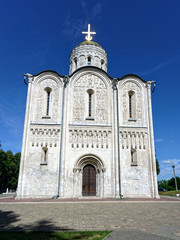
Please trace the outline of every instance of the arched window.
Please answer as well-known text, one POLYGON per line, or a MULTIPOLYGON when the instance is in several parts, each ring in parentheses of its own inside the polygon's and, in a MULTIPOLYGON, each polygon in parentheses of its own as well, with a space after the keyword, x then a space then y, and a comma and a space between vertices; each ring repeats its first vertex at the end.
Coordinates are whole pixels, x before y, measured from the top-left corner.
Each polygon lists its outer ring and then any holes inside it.
POLYGON ((89 55, 88 60, 88 66, 91 66, 91 57, 89 55))
POLYGON ((74 61, 75 70, 77 70, 77 58, 75 58, 74 61))
POLYGON ((92 101, 92 95, 93 94, 89 93, 89 117, 91 117, 92 111, 91 113, 92 101))
POLYGON ((104 60, 102 58, 101 63, 101 69, 103 69, 104 65, 104 60))
POLYGON ((136 166, 137 164, 137 153, 135 149, 131 148, 131 164, 132 166, 136 166))
POLYGON ((131 119, 135 119, 136 118, 135 114, 136 116, 135 101, 135 93, 133 91, 129 91, 128 93, 129 101, 129 118, 131 119))
POLYGON ((48 148, 47 147, 43 147, 42 150, 42 158, 41 165, 47 165, 47 156, 48 148))
POLYGON ((50 98, 51 88, 46 88, 45 90, 47 94, 46 99, 47 97, 46 104, 46 116, 49 116, 50 102, 50 98))
POLYGON ((87 91, 88 95, 88 117, 90 117, 91 119, 92 115, 92 112, 93 108, 92 110, 93 105, 92 107, 93 99, 93 95, 94 91, 92 89, 88 89, 87 91))

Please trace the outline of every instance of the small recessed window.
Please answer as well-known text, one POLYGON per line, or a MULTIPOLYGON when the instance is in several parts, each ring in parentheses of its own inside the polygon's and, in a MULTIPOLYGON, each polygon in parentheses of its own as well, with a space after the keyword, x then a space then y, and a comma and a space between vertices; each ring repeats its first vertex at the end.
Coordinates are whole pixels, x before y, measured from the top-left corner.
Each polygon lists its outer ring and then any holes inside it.
POLYGON ((101 63, 101 69, 103 69, 104 65, 104 60, 102 58, 101 63))
POLYGON ((88 118, 92 118, 93 104, 93 97, 94 91, 92 89, 88 89, 87 91, 88 95, 88 118))
POLYGON ((135 149, 131 148, 131 166, 137 166, 137 153, 135 149))
POLYGON ((77 70, 77 58, 75 58, 74 61, 75 70, 77 70))
POLYGON ((51 88, 46 88, 45 90, 47 95, 46 96, 46 100, 47 98, 46 103, 46 116, 49 116, 50 104, 50 98, 51 88))
POLYGON ((47 165, 47 158, 48 148, 47 147, 43 147, 42 150, 42 156, 41 165, 47 165))
POLYGON ((93 94, 89 93, 89 117, 91 117, 91 113, 92 101, 92 95, 93 94))
POLYGON ((135 119, 136 118, 135 114, 136 116, 135 111, 135 93, 133 91, 129 91, 128 95, 129 101, 129 119, 135 119))
POLYGON ((88 57, 88 66, 91 66, 91 57, 88 57))

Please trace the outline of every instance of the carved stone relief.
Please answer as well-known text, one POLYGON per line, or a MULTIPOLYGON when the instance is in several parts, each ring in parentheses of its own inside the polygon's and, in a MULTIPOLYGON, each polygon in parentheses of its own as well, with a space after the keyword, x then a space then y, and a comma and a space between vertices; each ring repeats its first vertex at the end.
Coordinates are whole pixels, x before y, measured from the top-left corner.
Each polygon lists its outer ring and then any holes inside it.
POLYGON ((70 129, 69 132, 69 143, 70 143, 72 148, 109 148, 109 147, 111 144, 111 130, 100 130, 94 129, 90 130, 80 129, 70 129))
POLYGON ((146 131, 128 130, 121 130, 120 133, 120 143, 123 149, 132 149, 130 148, 137 149, 141 149, 143 150, 147 149, 147 143, 148 145, 147 138, 147 133, 146 131))
POLYGON ((105 51, 101 47, 90 45, 92 46, 85 45, 74 48, 73 51, 71 53, 70 58, 70 62, 73 62, 76 57, 77 61, 77 68, 72 64, 70 64, 70 76, 73 71, 74 71, 78 68, 83 66, 87 66, 88 65, 88 61, 87 60, 90 55, 91 57, 91 66, 95 66, 101 68, 101 66, 104 71, 107 71, 107 55, 105 51), (102 67, 101 65, 101 61, 102 59, 104 63, 102 67), (82 57, 83 55, 83 59, 82 57))
POLYGON ((49 109, 50 107, 49 115, 51 118, 51 120, 57 120, 58 116, 59 102, 59 90, 56 82, 52 79, 45 79, 37 86, 36 87, 37 93, 36 91, 36 96, 34 99, 34 106, 36 106, 35 113, 35 121, 39 121, 46 115, 47 97, 47 93, 45 90, 46 88, 50 88, 51 89, 50 98, 49 109))
POLYGON ((34 147, 39 147, 37 146, 46 147, 57 147, 59 140, 60 129, 56 128, 51 128, 45 127, 47 128, 41 127, 31 127, 31 133, 30 131, 31 137, 31 146, 34 147))
POLYGON ((76 82, 74 86, 73 97, 73 120, 77 122, 80 121, 84 121, 87 117, 86 109, 86 105, 88 105, 85 94, 87 94, 87 90, 89 89, 93 89, 94 93, 93 95, 94 99, 94 115, 95 121, 101 122, 103 123, 107 122, 107 88, 104 82, 98 77, 92 74, 87 74, 87 75, 80 77, 76 82))
POLYGON ((123 99, 122 103, 123 111, 123 122, 126 124, 129 118, 129 101, 129 97, 128 93, 129 91, 133 91, 135 93, 136 109, 136 120, 138 121, 142 120, 142 94, 141 89, 136 83, 132 82, 129 82, 125 84, 122 91, 122 95, 123 99))

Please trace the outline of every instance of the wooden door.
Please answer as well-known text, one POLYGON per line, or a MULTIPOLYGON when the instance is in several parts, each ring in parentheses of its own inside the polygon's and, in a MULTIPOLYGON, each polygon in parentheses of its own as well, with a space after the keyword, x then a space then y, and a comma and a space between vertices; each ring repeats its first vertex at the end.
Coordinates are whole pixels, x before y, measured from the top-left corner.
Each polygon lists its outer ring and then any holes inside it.
POLYGON ((90 164, 86 165, 83 169, 83 173, 82 190, 82 195, 85 196, 96 196, 96 171, 94 167, 91 165, 90 164))

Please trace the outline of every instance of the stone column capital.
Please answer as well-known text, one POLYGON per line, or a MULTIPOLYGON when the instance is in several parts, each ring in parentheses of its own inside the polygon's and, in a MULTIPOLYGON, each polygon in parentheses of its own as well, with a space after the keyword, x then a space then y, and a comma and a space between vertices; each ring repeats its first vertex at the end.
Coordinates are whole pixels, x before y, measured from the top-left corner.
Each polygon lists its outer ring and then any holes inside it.
POLYGON ((28 80, 28 83, 32 83, 34 79, 34 76, 32 74, 26 73, 25 72, 24 77, 25 79, 27 76, 28 80))
POLYGON ((151 85, 156 83, 156 82, 152 80, 153 81, 147 81, 146 83, 146 87, 149 89, 151 89, 151 85))
POLYGON ((112 82, 112 86, 113 90, 117 90, 118 79, 117 78, 113 78, 112 82))

